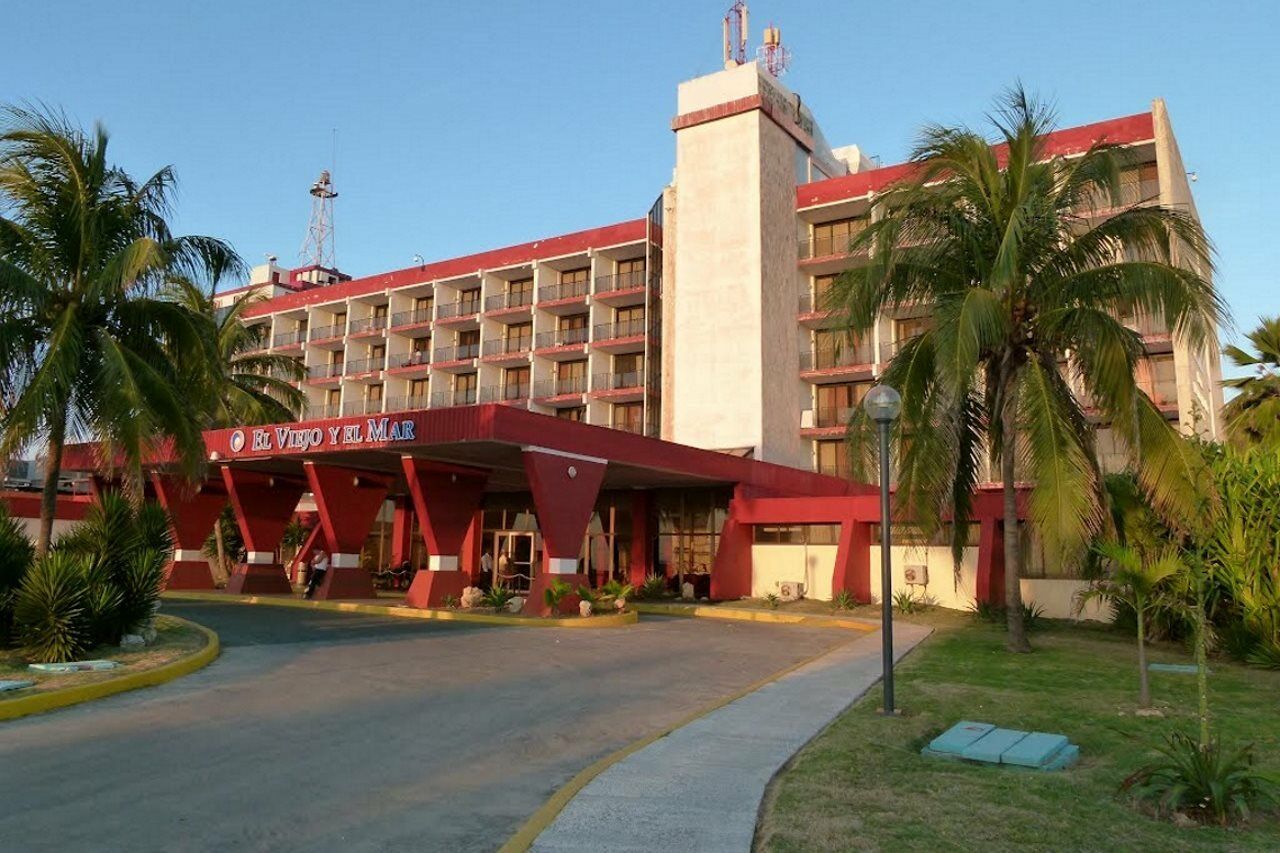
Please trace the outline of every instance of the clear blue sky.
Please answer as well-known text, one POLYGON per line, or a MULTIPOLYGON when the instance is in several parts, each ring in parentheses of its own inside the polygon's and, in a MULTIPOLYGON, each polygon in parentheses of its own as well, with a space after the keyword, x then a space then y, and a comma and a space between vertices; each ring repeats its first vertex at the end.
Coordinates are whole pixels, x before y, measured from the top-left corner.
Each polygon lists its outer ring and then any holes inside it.
MULTIPOLYGON (((0 51, 0 102, 35 98, 61 107, 85 125, 101 119, 112 133, 114 159, 137 175, 173 163, 182 182, 178 228, 226 237, 252 263, 272 252, 291 265, 306 233, 310 184, 330 160, 331 129, 337 127, 337 255, 343 270, 362 275, 408 266, 416 252, 431 260, 641 216, 670 178, 674 155, 670 127, 677 83, 720 66, 720 20, 729 0, 474 2, 347 2, 287 0, 95 3, 51 2, 6 4, 4 49, 0 51)), ((779 25, 795 59, 785 82, 809 102, 832 145, 855 143, 889 163, 903 158, 923 121, 978 122, 994 95, 1017 78, 1056 101, 1063 125, 1146 111, 1152 97, 1166 97, 1187 167, 1200 175, 1194 189, 1203 219, 1220 252, 1218 282, 1243 330, 1262 313, 1280 313, 1275 261, 1280 240, 1280 193, 1272 154, 1280 129, 1275 101, 1280 75, 1274 40, 1280 21, 1275 0, 1246 2, 1079 0, 1070 3, 931 0, 887 2, 752 2, 752 45, 770 20, 779 25)))

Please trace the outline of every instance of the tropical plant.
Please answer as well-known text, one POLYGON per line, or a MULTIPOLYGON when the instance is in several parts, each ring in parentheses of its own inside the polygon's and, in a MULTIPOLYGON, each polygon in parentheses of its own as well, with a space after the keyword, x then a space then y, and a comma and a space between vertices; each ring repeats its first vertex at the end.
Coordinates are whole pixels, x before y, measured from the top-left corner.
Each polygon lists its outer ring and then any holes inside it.
POLYGON ((1231 344, 1222 351, 1237 367, 1251 369, 1251 375, 1228 379, 1223 382, 1224 387, 1236 389, 1239 393, 1225 404, 1223 412, 1226 431, 1233 444, 1239 447, 1262 446, 1273 448, 1280 447, 1280 317, 1261 317, 1257 328, 1248 334, 1247 338, 1257 352, 1256 355, 1231 344))
POLYGON ((12 630, 14 596, 33 558, 33 548, 22 524, 10 516, 5 505, 0 502, 0 649, 9 644, 12 630))
POLYGON ((547 616, 553 616, 558 613, 561 602, 573 592, 573 588, 568 582, 558 579, 553 579, 543 590, 544 603, 548 610, 547 616))
POLYGON ((14 608, 14 618, 20 643, 26 656, 38 663, 71 661, 91 645, 92 620, 102 618, 102 614, 90 612, 90 596, 86 581, 83 559, 71 553, 54 551, 39 559, 27 570, 17 593, 14 608))
MULTIPOLYGON (((866 335, 886 312, 905 306, 927 306, 933 325, 899 345, 881 380, 902 392, 902 415, 894 426, 898 439, 898 512, 920 524, 952 517, 951 542, 957 566, 968 536, 973 494, 983 475, 983 449, 999 467, 1005 531, 1018 530, 1017 482, 1033 481, 1027 514, 1050 560, 1063 560, 1082 551, 1103 520, 1093 427, 1084 411, 1084 398, 1133 453, 1138 479, 1162 511, 1189 515, 1196 491, 1195 458, 1134 379, 1144 342, 1118 318, 1137 312, 1164 322, 1194 348, 1212 342, 1223 309, 1207 277, 1212 266, 1208 240, 1189 212, 1148 203, 1121 203, 1122 153, 1102 141, 1070 159, 1052 154, 1044 140, 1055 124, 1051 112, 1016 88, 1001 100, 992 118, 999 147, 968 128, 926 127, 912 156, 913 174, 876 196, 877 216, 851 241, 850 252, 869 253, 868 262, 839 276, 828 301, 854 339, 866 335)), ((1005 591, 1010 650, 1028 651, 1019 590, 1023 560, 1018 536, 1005 536, 1005 591)), ((856 411, 848 429, 854 473, 867 479, 875 468, 875 429, 865 412, 856 411)))
POLYGON ((1149 610, 1170 580, 1184 570, 1183 563, 1175 552, 1169 551, 1154 559, 1146 560, 1134 548, 1113 543, 1102 543, 1097 547, 1112 568, 1107 576, 1094 582, 1077 595, 1076 607, 1079 612, 1090 601, 1124 602, 1136 615, 1137 637, 1137 655, 1139 671, 1139 706, 1145 708, 1151 705, 1146 656, 1146 618, 1149 610))
POLYGON ((642 584, 637 592, 636 597, 643 600, 654 600, 659 599, 665 596, 667 592, 667 580, 663 575, 649 575, 642 584))
POLYGON ((777 594, 772 592, 766 594, 764 597, 765 604, 772 609, 776 609, 780 606, 781 600, 777 594))
POLYGON ((856 599, 850 591, 843 589, 836 592, 832 599, 832 603, 833 609, 840 610, 850 610, 856 607, 857 603, 856 599))
POLYGON ((604 597, 625 601, 634 594, 634 589, 632 585, 616 579, 611 579, 602 586, 600 591, 604 597))
POLYGON ((509 603, 517 594, 508 587, 500 584, 495 584, 488 590, 484 594, 481 599, 481 605, 499 610, 505 609, 509 603))
POLYGON ((1202 745, 1184 732, 1174 732, 1159 750, 1163 758, 1141 768, 1122 782, 1121 790, 1131 792, 1140 800, 1154 801, 1158 812, 1164 814, 1180 812, 1203 823, 1215 823, 1224 827, 1233 819, 1246 819, 1249 815, 1251 806, 1276 801, 1272 790, 1273 780, 1253 769, 1252 744, 1233 752, 1227 752, 1215 738, 1202 745))

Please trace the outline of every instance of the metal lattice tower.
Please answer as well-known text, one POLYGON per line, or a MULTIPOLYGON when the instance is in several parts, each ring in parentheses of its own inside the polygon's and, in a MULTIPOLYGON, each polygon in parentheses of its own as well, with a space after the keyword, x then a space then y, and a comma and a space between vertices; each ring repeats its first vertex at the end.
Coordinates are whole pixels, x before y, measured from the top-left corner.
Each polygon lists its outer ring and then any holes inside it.
POLYGON ((731 68, 744 64, 746 60, 746 51, 748 35, 748 11, 746 1, 738 0, 730 8, 723 19, 723 44, 725 67, 731 68))
POLYGON ((764 43, 758 50, 758 60, 773 77, 781 77, 790 65, 791 53, 782 43, 780 29, 771 24, 764 31, 764 43))
POLYGON ((312 211, 307 235, 299 255, 304 266, 314 266, 336 270, 335 239, 333 200, 339 195, 332 187, 331 173, 325 169, 309 191, 313 198, 312 211))

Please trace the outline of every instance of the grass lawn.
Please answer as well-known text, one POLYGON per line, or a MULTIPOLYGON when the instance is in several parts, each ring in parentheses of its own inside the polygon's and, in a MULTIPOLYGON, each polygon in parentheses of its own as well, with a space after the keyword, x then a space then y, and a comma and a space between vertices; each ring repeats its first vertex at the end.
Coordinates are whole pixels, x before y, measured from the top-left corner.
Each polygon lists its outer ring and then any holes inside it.
MULTIPOLYGON (((769 789, 757 835, 756 849, 772 851, 861 850, 1280 850, 1280 815, 1256 815, 1244 829, 1182 828, 1141 814, 1116 794, 1119 782, 1152 757, 1164 734, 1175 729, 1196 730, 1194 676, 1152 672, 1153 700, 1165 717, 1136 717, 1136 650, 1131 640, 1100 626, 1077 627, 1053 623, 1032 635, 1035 653, 1019 657, 1003 651, 1004 632, 965 615, 936 610, 918 619, 936 624, 936 633, 902 663, 897 672, 897 704, 907 712, 901 719, 884 719, 874 713, 881 700, 878 686, 800 753, 769 789), (921 757, 918 750, 944 729, 963 718, 1011 728, 1065 733, 1081 747, 1081 761, 1065 772, 1048 773, 995 768, 921 757)), ((1214 729, 1230 745, 1253 742, 1259 768, 1280 772, 1280 674, 1213 661, 1209 681, 1214 729)), ((1155 647, 1152 662, 1190 662, 1179 647, 1155 647)))
POLYGON ((114 646, 99 647, 85 654, 82 659, 109 659, 125 665, 110 671, 60 674, 43 673, 27 669, 28 662, 17 649, 0 649, 0 679, 27 680, 36 682, 34 687, 0 694, 0 703, 39 692, 107 680, 118 676, 154 668, 190 654, 202 648, 206 641, 206 636, 187 623, 159 614, 156 618, 157 639, 155 643, 137 650, 122 650, 114 646))

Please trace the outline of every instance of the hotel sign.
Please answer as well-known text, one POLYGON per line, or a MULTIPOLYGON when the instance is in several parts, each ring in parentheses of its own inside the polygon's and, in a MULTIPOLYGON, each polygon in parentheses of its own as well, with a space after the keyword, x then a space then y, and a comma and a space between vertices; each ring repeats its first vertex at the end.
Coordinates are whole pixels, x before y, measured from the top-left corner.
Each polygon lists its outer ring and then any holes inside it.
POLYGON ((361 422, 326 426, 278 426, 235 429, 230 435, 229 448, 234 455, 246 451, 253 453, 272 452, 303 452, 357 447, 373 444, 390 444, 413 441, 417 439, 417 425, 412 418, 394 419, 387 417, 377 417, 361 422))

